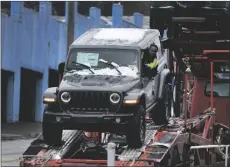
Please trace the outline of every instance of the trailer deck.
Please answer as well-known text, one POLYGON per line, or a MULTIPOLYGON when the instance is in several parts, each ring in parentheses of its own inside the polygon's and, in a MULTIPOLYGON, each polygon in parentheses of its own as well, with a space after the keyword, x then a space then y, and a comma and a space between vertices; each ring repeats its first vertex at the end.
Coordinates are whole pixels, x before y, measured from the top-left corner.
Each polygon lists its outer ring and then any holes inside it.
MULTIPOLYGON (((193 129, 210 119, 216 113, 208 108, 205 112, 193 118, 189 119, 185 122, 182 118, 170 118, 170 123, 166 126, 156 126, 148 119, 145 143, 143 147, 138 149, 131 149, 127 147, 125 137, 112 134, 109 139, 105 137, 102 139, 108 141, 99 141, 97 137, 87 137, 83 131, 71 130, 64 130, 63 135, 63 144, 60 146, 48 146, 43 140, 42 134, 34 141, 30 145, 21 158, 20 166, 70 166, 93 165, 107 166, 107 151, 108 143, 114 143, 116 146, 115 152, 116 160, 116 166, 158 166, 163 165, 171 159, 176 150, 178 156, 183 153, 183 145, 187 143, 207 144, 212 142, 200 136, 192 133, 193 129)), ((187 163, 179 157, 173 157, 172 165, 177 158, 176 164, 187 163)), ((191 158, 187 157, 188 164, 191 158)))

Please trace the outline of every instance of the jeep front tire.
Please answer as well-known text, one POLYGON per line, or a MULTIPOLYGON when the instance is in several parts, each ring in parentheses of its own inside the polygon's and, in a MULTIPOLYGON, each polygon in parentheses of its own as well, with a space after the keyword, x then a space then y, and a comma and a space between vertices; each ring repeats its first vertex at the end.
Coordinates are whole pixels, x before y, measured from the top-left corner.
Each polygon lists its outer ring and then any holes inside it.
POLYGON ((126 139, 128 146, 128 147, 133 148, 139 148, 144 144, 145 138, 146 128, 145 113, 145 108, 141 105, 136 108, 136 112, 134 118, 131 122, 129 122, 128 130, 126 134, 126 139))
POLYGON ((62 143, 62 131, 63 131, 62 127, 58 124, 51 122, 47 121, 45 117, 46 117, 44 112, 44 114, 42 126, 42 130, 43 138, 46 143, 50 145, 61 145, 62 143))

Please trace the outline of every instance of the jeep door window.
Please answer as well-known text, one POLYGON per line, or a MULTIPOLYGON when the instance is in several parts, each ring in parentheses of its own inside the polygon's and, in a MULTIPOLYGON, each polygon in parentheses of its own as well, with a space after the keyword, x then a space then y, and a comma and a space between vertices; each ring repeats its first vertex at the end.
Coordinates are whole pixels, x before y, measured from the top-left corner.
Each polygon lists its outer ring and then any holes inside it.
MULTIPOLYGON (((216 97, 230 97, 230 83, 228 82, 214 82, 213 87, 213 96, 216 97)), ((206 96, 210 96, 210 82, 207 82, 205 88, 205 94, 206 96)))
POLYGON ((115 63, 121 67, 127 67, 138 73, 140 67, 139 63, 140 59, 138 50, 124 49, 95 49, 91 48, 86 49, 80 48, 75 48, 70 51, 70 54, 67 67, 68 70, 79 69, 79 66, 73 62, 84 64, 91 66, 92 69, 96 70, 108 68, 113 69, 115 69, 107 64, 101 62, 98 60, 102 59, 110 63, 115 63))

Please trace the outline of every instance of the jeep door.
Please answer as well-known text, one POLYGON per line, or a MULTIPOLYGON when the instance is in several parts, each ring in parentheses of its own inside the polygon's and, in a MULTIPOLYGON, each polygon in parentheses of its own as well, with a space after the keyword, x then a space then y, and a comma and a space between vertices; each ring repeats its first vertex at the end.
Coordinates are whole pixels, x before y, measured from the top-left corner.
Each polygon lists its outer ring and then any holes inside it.
POLYGON ((156 100, 155 92, 154 87, 155 87, 154 84, 154 80, 152 79, 147 78, 149 77, 145 77, 143 78, 144 82, 144 89, 146 97, 146 108, 148 108, 152 105, 153 105, 156 100))
POLYGON ((161 41, 160 36, 156 36, 153 43, 154 44, 158 47, 157 58, 159 62, 158 69, 158 74, 152 79, 145 78, 144 80, 145 84, 143 85, 145 85, 146 99, 146 106, 148 107, 154 104, 157 99, 158 88, 160 80, 160 72, 164 69, 167 64, 167 52, 164 50, 163 49, 161 41))
MULTIPOLYGON (((155 88, 154 83, 154 78, 150 78, 152 77, 149 72, 149 70, 146 71, 145 66, 145 60, 142 60, 142 80, 144 84, 144 90, 146 98, 146 108, 148 108, 152 105, 153 105, 156 99, 154 88, 155 88)), ((148 49, 144 50, 143 49, 142 55, 143 53, 142 57, 148 56, 148 49)))

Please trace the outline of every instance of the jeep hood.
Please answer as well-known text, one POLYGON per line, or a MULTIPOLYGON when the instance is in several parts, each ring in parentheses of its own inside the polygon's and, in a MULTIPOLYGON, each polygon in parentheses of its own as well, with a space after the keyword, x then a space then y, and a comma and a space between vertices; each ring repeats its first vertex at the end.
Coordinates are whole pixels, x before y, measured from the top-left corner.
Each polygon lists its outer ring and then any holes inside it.
POLYGON ((130 89, 139 83, 140 83, 140 79, 136 72, 131 69, 127 67, 124 67, 123 69, 119 67, 122 74, 121 75, 114 69, 109 69, 109 68, 98 70, 94 70, 92 71, 96 74, 92 74, 89 70, 74 71, 70 71, 64 75, 59 87, 60 90, 94 90, 115 91, 126 91, 130 89))

